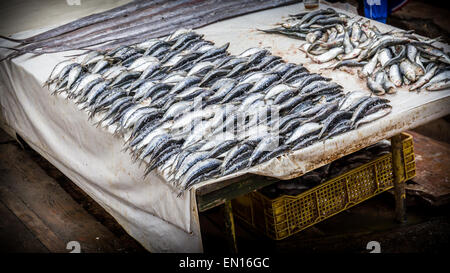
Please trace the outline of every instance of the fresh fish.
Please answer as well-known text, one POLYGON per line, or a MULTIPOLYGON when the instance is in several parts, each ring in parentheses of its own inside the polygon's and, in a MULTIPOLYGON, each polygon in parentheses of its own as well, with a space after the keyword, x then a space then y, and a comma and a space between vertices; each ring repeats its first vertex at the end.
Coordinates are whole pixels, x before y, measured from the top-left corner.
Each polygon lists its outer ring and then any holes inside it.
POLYGON ((363 68, 358 74, 360 78, 364 78, 368 77, 372 74, 376 67, 378 62, 378 53, 374 55, 367 64, 363 66, 363 68))
POLYGON ((363 32, 362 32, 360 24, 358 22, 354 22, 351 26, 351 31, 352 29, 350 40, 352 43, 354 45, 360 41, 361 36, 363 32))
POLYGON ((406 59, 402 61, 399 66, 400 68, 401 73, 410 81, 414 82, 416 81, 418 76, 417 77, 416 71, 413 65, 409 60, 406 59))
POLYGON ((284 84, 277 84, 279 85, 272 86, 267 92, 264 97, 265 100, 271 99, 278 95, 279 93, 288 91, 288 90, 292 91, 294 89, 288 85, 284 84))
POLYGON ((279 137, 277 136, 269 136, 265 138, 257 145, 249 159, 249 166, 250 166, 255 162, 263 155, 279 146, 279 137))
POLYGON ((175 98, 179 100, 184 100, 184 101, 193 99, 198 96, 204 94, 210 95, 213 94, 209 89, 201 87, 195 86, 191 86, 193 87, 188 88, 182 92, 176 95, 175 98))
POLYGON ((297 75, 303 72, 305 72, 307 71, 306 68, 300 65, 298 65, 296 66, 287 72, 281 77, 280 81, 282 82, 287 81, 292 77, 297 75))
POLYGON ((323 125, 320 124, 315 122, 310 122, 302 125, 295 130, 290 137, 286 140, 286 144, 294 144, 300 141, 306 136, 311 134, 315 132, 319 132, 319 130, 321 130, 323 125))
POLYGON ((330 138, 334 136, 348 131, 351 130, 350 121, 351 120, 341 120, 331 129, 329 131, 326 136, 326 139, 330 138))
POLYGON ((212 82, 216 80, 220 77, 222 77, 228 74, 229 72, 229 70, 223 69, 215 69, 210 71, 203 77, 204 78, 200 81, 199 86, 206 86, 210 84, 212 82))
POLYGON ((313 122, 317 122, 321 121, 327 117, 338 108, 338 104, 337 102, 333 102, 333 103, 326 104, 326 106, 322 108, 319 112, 312 117, 306 120, 305 123, 313 122))
POLYGON ((208 100, 209 103, 215 103, 220 101, 236 86, 237 82, 236 80, 231 80, 230 78, 230 81, 228 81, 223 85, 215 92, 213 96, 211 96, 208 100))
POLYGON ((337 62, 326 67, 328 69, 335 69, 339 68, 343 66, 352 67, 364 66, 369 62, 364 61, 350 60, 343 59, 343 60, 337 62))
POLYGON ((208 156, 210 158, 218 157, 219 156, 225 152, 228 151, 237 144, 237 140, 233 139, 231 140, 226 140, 216 146, 215 148, 211 150, 208 156))
POLYGON ((226 132, 219 132, 215 131, 213 132, 211 137, 204 142, 203 141, 198 149, 198 151, 210 151, 225 141, 234 140, 236 139, 236 136, 228 130, 224 131, 226 132))
POLYGON ((384 48, 380 50, 378 54, 378 62, 381 64, 382 68, 380 69, 383 69, 388 62, 392 59, 392 54, 389 48, 384 48))
POLYGON ((384 104, 382 109, 373 113, 367 115, 357 121, 354 125, 355 128, 357 128, 362 125, 368 123, 372 122, 381 118, 387 115, 391 112, 392 107, 386 104, 384 104))
POLYGON ((407 47, 403 45, 400 45, 401 49, 399 53, 396 56, 391 58, 387 61, 383 63, 382 64, 381 70, 385 70, 383 69, 385 68, 401 61, 404 57, 406 53, 406 49, 407 47))
POLYGON ((221 166, 221 168, 223 171, 227 169, 233 162, 238 156, 244 154, 245 152, 249 153, 248 157, 252 153, 255 148, 256 147, 249 142, 245 142, 235 146, 229 151, 225 157, 221 166))
POLYGON ((122 66, 112 66, 106 71, 101 76, 107 80, 113 80, 119 76, 122 72, 126 71, 126 68, 122 66))
POLYGON ((79 65, 77 65, 71 68, 69 73, 68 74, 68 78, 67 89, 70 89, 75 82, 80 76, 82 72, 82 67, 79 65))
POLYGON ((194 75, 198 76, 202 76, 209 72, 210 70, 214 68, 214 66, 212 62, 206 61, 207 62, 202 62, 198 63, 191 68, 187 74, 187 76, 191 76, 194 75))
POLYGON ((206 159, 198 162, 190 168, 188 172, 184 175, 181 181, 181 186, 185 189, 187 189, 192 183, 192 181, 200 175, 211 171, 219 167, 222 163, 222 161, 217 159, 213 159, 209 158, 211 159, 206 159))
POLYGON ((318 56, 310 55, 312 54, 307 53, 308 57, 310 57, 314 62, 319 63, 324 63, 329 61, 335 58, 340 54, 344 53, 344 49, 340 47, 336 47, 329 50, 329 51, 318 56))
POLYGON ((305 137, 305 138, 298 142, 291 148, 293 151, 298 150, 307 146, 317 141, 318 139, 318 135, 316 134, 312 134, 305 137))
POLYGON ((385 91, 382 83, 378 82, 370 77, 368 77, 367 80, 367 86, 373 93, 377 95, 381 95, 385 94, 385 91))
MULTIPOLYGON (((175 71, 171 73, 164 76, 160 81, 162 83, 174 84, 178 83, 186 78, 186 72, 180 71, 175 71)), ((152 78, 153 80, 153 77, 152 78)))
POLYGON ((249 83, 243 83, 237 85, 231 90, 226 95, 221 102, 222 103, 227 103, 240 96, 247 92, 253 87, 253 84, 249 83))
MULTIPOLYGON (((181 149, 177 147, 169 147, 168 149, 167 147, 167 152, 163 152, 161 157, 160 157, 155 160, 150 164, 147 167, 144 174, 144 177, 148 175, 150 172, 164 164, 168 161, 174 158, 175 158, 176 155, 180 153, 181 149)), ((169 167, 167 166, 163 167, 161 171, 169 167)))
POLYGON ((386 100, 388 99, 384 99, 377 97, 370 97, 370 98, 361 103, 355 110, 351 119, 351 125, 353 126, 372 106, 379 104, 384 104, 390 101, 386 100))
POLYGON ((44 84, 44 86, 48 85, 52 83, 59 78, 60 74, 62 73, 64 69, 67 71, 69 70, 70 66, 77 64, 75 63, 71 60, 65 60, 60 62, 53 68, 53 69, 50 74, 50 75, 47 80, 44 84))
POLYGON ((249 165, 249 160, 248 158, 244 158, 240 160, 238 160, 236 161, 231 164, 228 169, 226 169, 223 173, 224 177, 225 176, 229 174, 234 173, 238 171, 243 169, 249 165))
POLYGON ((415 62, 416 56, 418 51, 416 47, 412 45, 407 45, 406 48, 406 55, 409 61, 411 62, 415 62))
POLYGON ((282 126, 280 126, 279 134, 282 135, 286 135, 290 133, 301 124, 304 120, 304 119, 296 117, 295 119, 290 120, 282 126))
POLYGON ((75 97, 80 94, 83 89, 90 83, 97 80, 101 80, 102 78, 100 74, 89 74, 80 81, 80 82, 73 92, 73 96, 75 97))
POLYGON ((279 77, 277 74, 268 74, 256 82, 255 83, 252 88, 248 91, 249 93, 260 92, 264 92, 264 90, 280 78, 279 77))
POLYGON ((290 148, 288 145, 282 145, 271 151, 268 153, 267 153, 260 158, 257 163, 260 164, 267 161, 271 159, 279 156, 288 152, 289 152, 290 148))
POLYGON ((427 87, 427 86, 437 82, 439 82, 447 80, 450 78, 450 70, 445 70, 442 72, 437 72, 435 76, 431 78, 431 80, 425 85, 422 87, 427 87))
POLYGON ((110 118, 117 113, 120 107, 126 103, 131 102, 132 99, 129 97, 123 97, 114 101, 111 106, 109 110, 105 115, 97 124, 98 127, 103 121, 104 121, 110 118))
POLYGON ((213 48, 207 51, 200 56, 195 62, 197 62, 197 63, 201 61, 207 60, 214 56, 217 56, 223 53, 228 49, 229 45, 229 43, 225 43, 225 44, 218 48, 213 48))
POLYGON ((333 113, 323 121, 323 125, 321 130, 318 135, 318 139, 321 139, 324 134, 335 124, 343 119, 348 119, 352 117, 352 113, 350 112, 340 110, 333 113))
POLYGON ((363 91, 354 91, 347 93, 343 100, 339 103, 339 109, 344 111, 349 109, 356 101, 363 97, 367 96, 367 93, 363 91))
POLYGON ((119 86, 131 80, 138 78, 141 74, 140 72, 134 71, 123 71, 120 75, 115 78, 109 85, 111 87, 119 86))
POLYGON ((397 87, 399 87, 402 85, 403 81, 402 82, 402 77, 399 66, 396 64, 394 64, 390 66, 389 71, 389 78, 392 83, 397 87))
POLYGON ((104 81, 105 82, 100 82, 96 84, 90 89, 88 94, 84 95, 86 96, 86 104, 87 106, 91 106, 95 101, 98 96, 105 91, 108 84, 108 82, 104 81))
POLYGON ((202 80, 198 77, 194 76, 187 76, 186 78, 178 82, 170 91, 171 94, 178 94, 182 92, 184 90, 194 85, 199 83, 202 80))
POLYGON ((426 90, 431 91, 446 89, 450 88, 450 81, 449 79, 438 82, 434 82, 426 86, 426 90))

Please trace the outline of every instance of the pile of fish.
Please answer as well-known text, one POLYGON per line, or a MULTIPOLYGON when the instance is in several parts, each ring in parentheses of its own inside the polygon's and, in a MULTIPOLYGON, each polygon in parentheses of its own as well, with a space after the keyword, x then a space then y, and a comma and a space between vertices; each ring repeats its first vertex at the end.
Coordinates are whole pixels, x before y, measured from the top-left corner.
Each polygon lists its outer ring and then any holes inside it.
POLYGON ((73 59, 63 61, 55 66, 46 83, 54 94, 59 94, 72 100, 102 127, 125 139, 125 147, 132 155, 133 159, 146 164, 146 175, 154 170, 164 177, 173 187, 181 192, 204 180, 234 173, 353 129, 389 114, 391 110, 388 100, 359 91, 344 93, 341 86, 318 74, 308 72, 303 66, 285 62, 278 56, 271 55, 268 50, 261 48, 250 48, 238 55, 231 55, 227 52, 228 44, 217 46, 192 30, 180 29, 164 39, 152 39, 139 43, 101 52, 93 51, 73 59))
POLYGON ((292 0, 273 0, 269 1, 259 0, 248 0, 244 1, 236 0, 221 1, 217 0, 137 0, 103 12, 90 15, 25 39, 15 39, 0 35, 0 37, 20 44, 13 47, 8 47, 12 52, 4 59, 10 59, 27 53, 40 54, 58 52, 76 49, 96 49, 101 50, 110 49, 120 45, 125 45, 142 42, 148 39, 166 36, 179 28, 196 28, 225 19, 252 12, 294 3, 297 2, 292 0))
POLYGON ((391 150, 390 141, 384 140, 351 154, 343 157, 326 165, 307 173, 300 177, 284 181, 279 181, 263 188, 261 192, 269 198, 276 198, 280 196, 287 195, 295 196, 315 187, 338 176, 361 166, 386 154, 390 153, 391 150))
POLYGON ((396 92, 396 88, 407 84, 409 91, 418 90, 442 90, 450 87, 450 58, 444 51, 433 45, 440 38, 432 39, 423 38, 409 31, 395 30, 383 33, 374 25, 371 25, 369 20, 365 20, 350 17, 333 9, 329 8, 307 13, 291 15, 289 21, 276 28, 262 31, 270 33, 277 33, 301 39, 307 41, 299 48, 313 61, 317 63, 326 63, 336 59, 327 69, 336 69, 340 67, 362 67, 358 72, 359 77, 367 80, 367 86, 374 94, 379 95, 396 92))

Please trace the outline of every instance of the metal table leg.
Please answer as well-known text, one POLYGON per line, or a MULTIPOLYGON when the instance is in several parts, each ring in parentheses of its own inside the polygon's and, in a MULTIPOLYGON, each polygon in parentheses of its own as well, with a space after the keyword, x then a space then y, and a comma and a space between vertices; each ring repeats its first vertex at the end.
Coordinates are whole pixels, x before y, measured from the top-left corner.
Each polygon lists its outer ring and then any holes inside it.
POLYGON ((404 223, 406 220, 405 205, 405 200, 406 196, 405 193, 404 174, 404 170, 402 158, 402 139, 400 134, 392 137, 391 140, 392 157, 393 167, 394 184, 395 200, 396 204, 395 213, 396 220, 401 223, 404 223))
POLYGON ((228 239, 231 252, 233 253, 237 253, 237 244, 236 240, 235 227, 233 215, 232 210, 231 200, 226 200, 224 206, 224 210, 225 226, 228 239))

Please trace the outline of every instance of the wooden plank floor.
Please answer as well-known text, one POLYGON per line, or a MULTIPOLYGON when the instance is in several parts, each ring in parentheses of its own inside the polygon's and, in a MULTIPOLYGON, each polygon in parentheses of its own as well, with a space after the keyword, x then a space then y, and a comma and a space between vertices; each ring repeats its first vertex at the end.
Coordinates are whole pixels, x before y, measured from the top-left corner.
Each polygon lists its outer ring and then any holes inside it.
POLYGON ((37 238, 17 216, 7 207, 0 201, 0 213, 1 217, 0 224, 0 252, 20 252, 45 253, 49 251, 37 238))
POLYGON ((408 132, 413 136, 414 142, 414 148, 416 164, 416 177, 412 179, 411 183, 407 183, 406 188, 407 192, 412 195, 416 195, 422 198, 431 204, 437 206, 448 203, 450 203, 450 144, 440 141, 438 141, 415 132, 408 132))
MULTIPOLYGON (((122 235, 118 236, 95 218, 70 196, 58 182, 47 174, 32 157, 28 151, 22 150, 18 144, 5 136, 3 131, 0 143, 0 252, 71 252, 66 248, 69 241, 79 242, 82 252, 143 252, 145 251, 132 237, 122 235)), ((77 193, 90 203, 96 203, 81 194, 77 193)), ((77 192, 72 183, 71 190, 77 192)), ((102 213, 107 214, 104 210, 102 213)))

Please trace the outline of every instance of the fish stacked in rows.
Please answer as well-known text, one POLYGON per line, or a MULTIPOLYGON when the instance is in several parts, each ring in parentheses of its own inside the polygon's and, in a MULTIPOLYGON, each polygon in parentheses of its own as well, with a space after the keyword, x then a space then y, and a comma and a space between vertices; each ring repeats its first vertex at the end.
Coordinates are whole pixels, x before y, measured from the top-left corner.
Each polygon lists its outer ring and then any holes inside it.
POLYGON ((163 39, 152 39, 142 43, 119 47, 113 50, 101 52, 93 51, 71 60, 64 61, 56 65, 46 83, 53 92, 73 100, 95 120, 98 126, 106 127, 125 139, 124 150, 128 150, 134 159, 146 165, 146 174, 155 170, 166 178, 168 182, 181 192, 202 181, 240 171, 353 129, 387 115, 392 110, 388 100, 377 97, 367 96, 366 92, 356 91, 345 94, 341 86, 318 74, 308 72, 303 66, 285 62, 278 56, 271 55, 268 50, 260 48, 250 48, 238 55, 231 55, 227 52, 228 44, 216 46, 195 32, 182 29, 163 39))
POLYGON ((450 73, 449 68, 450 58, 443 50, 433 45, 440 38, 430 39, 421 37, 410 31, 395 30, 383 33, 368 20, 353 18, 329 8, 308 13, 292 15, 289 22, 284 23, 279 27, 263 31, 270 33, 277 33, 306 40, 300 49, 312 60, 317 63, 325 63, 335 60, 337 61, 325 68, 334 69, 341 67, 361 67, 357 74, 367 81, 367 86, 374 94, 379 95, 396 92, 396 87, 407 86, 410 91, 428 90, 429 91, 446 89, 450 87, 450 73))

